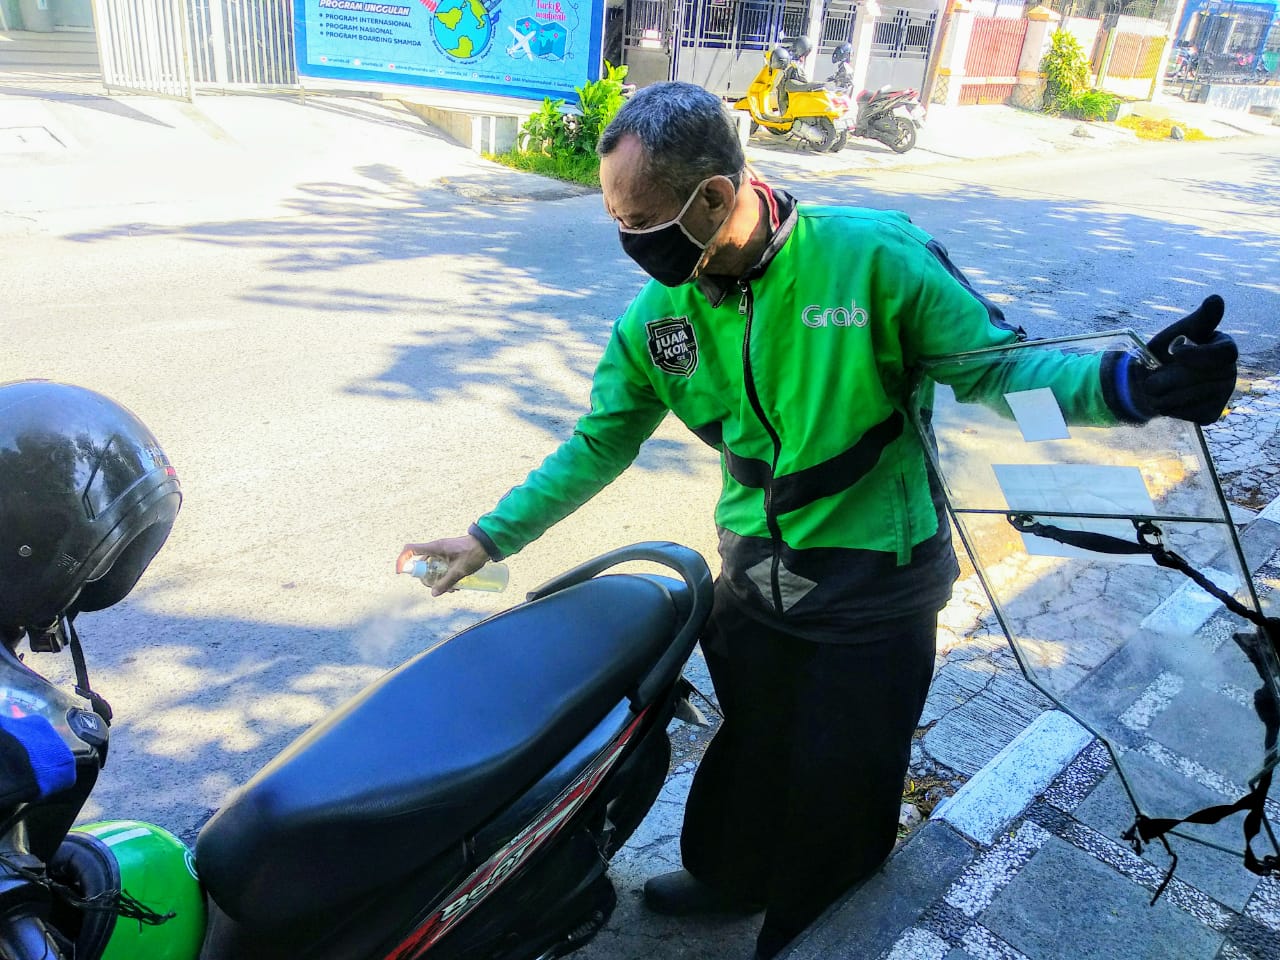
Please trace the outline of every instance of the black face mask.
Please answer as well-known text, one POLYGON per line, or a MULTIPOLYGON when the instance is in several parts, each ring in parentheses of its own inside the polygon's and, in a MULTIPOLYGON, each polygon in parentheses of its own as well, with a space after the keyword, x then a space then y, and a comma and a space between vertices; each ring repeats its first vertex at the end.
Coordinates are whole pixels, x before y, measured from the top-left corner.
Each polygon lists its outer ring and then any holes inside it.
POLYGON ((690 234, 681 221, 702 188, 715 177, 711 177, 699 183, 676 217, 669 221, 642 229, 631 229, 618 225, 620 243, 624 251, 655 280, 669 287, 676 287, 693 280, 701 266, 707 249, 728 220, 728 214, 704 244, 690 234))

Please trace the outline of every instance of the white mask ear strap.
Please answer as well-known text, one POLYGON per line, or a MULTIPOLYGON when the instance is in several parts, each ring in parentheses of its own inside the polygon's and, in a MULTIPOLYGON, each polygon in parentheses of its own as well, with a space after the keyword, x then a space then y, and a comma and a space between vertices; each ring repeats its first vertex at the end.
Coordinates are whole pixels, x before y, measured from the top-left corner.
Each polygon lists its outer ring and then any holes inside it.
MULTIPOLYGON (((681 223, 680 227, 682 231, 689 240, 702 249, 703 254, 694 270, 692 276, 696 277, 705 265, 708 250, 725 226, 736 208, 740 192, 735 185, 734 190, 734 200, 721 223, 704 244, 695 239, 681 223)), ((699 189, 711 180, 717 177, 712 177, 700 184, 699 189)), ((726 175, 719 175, 729 180, 732 187, 732 179, 726 175)))

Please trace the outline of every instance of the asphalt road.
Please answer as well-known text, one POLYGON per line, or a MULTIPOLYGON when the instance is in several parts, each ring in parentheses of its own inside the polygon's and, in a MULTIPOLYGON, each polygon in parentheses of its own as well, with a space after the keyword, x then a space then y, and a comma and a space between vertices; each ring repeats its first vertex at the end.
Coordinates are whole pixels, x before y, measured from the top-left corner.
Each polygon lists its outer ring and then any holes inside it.
POLYGON ((1280 369, 1280 164, 1272 139, 1248 138, 1221 142, 1141 145, 1115 150, 846 176, 822 181, 792 181, 786 184, 808 199, 900 208, 941 240, 978 288, 1001 304, 1034 337, 1048 337, 1129 328, 1147 336, 1197 305, 1208 293, 1220 293, 1228 305, 1223 327, 1241 344, 1243 374, 1261 377, 1280 369))
MULTIPOLYGON (((88 815, 139 818, 168 825, 187 840, 228 792, 328 710, 405 657, 504 605, 504 597, 456 594, 432 603, 418 584, 392 576, 392 562, 403 541, 457 533, 550 451, 586 404, 590 375, 613 318, 641 278, 621 252, 596 194, 523 202, 505 173, 414 142, 401 153, 344 141, 341 170, 310 156, 296 177, 259 163, 265 178, 239 191, 235 180, 256 161, 237 152, 199 172, 204 191, 145 202, 144 176, 122 198, 103 183, 101 205, 25 207, 20 227, 0 228, 1 380, 40 376, 93 386, 132 407, 156 432, 182 477, 187 500, 170 541, 132 596, 113 610, 80 618, 93 681, 116 709, 112 751, 88 815), (448 177, 431 164, 448 155, 448 177)), ((898 207, 943 240, 974 281, 1038 337, 1130 326, 1147 335, 1216 291, 1228 300, 1227 328, 1241 341, 1248 369, 1273 374, 1280 359, 1280 160, 1241 140, 1226 144, 1135 147, 1117 152, 783 183, 806 199, 898 207)), ((511 601, 556 572, 613 546, 642 539, 676 539, 715 557, 711 512, 720 476, 714 457, 679 427, 668 423, 615 485, 512 561, 511 601)), ((29 656, 36 668, 69 677, 69 659, 29 656)), ((70 177, 98 176, 88 156, 58 169, 70 177)))

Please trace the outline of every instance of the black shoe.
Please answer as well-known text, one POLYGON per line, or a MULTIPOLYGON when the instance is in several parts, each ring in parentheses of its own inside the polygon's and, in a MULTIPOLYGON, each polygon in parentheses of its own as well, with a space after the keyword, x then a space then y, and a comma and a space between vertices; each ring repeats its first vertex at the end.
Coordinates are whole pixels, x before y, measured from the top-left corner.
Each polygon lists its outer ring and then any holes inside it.
POLYGON ((687 871, 679 870, 649 879, 644 886, 644 898, 646 906, 655 913, 671 916, 688 916, 722 914, 737 915, 748 915, 762 911, 763 905, 748 903, 725 894, 700 881, 687 871))

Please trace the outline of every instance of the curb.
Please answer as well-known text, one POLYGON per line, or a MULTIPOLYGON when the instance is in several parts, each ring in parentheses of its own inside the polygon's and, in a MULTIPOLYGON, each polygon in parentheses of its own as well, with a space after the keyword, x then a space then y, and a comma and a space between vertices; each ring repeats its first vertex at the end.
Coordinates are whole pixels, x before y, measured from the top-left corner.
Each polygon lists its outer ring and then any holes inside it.
POLYGON ((953 795, 942 802, 933 812, 931 819, 945 822, 962 835, 982 846, 990 846, 1011 822, 1019 817, 1030 805, 1093 740, 1094 735, 1061 710, 1053 709, 1041 714, 953 795))

